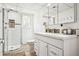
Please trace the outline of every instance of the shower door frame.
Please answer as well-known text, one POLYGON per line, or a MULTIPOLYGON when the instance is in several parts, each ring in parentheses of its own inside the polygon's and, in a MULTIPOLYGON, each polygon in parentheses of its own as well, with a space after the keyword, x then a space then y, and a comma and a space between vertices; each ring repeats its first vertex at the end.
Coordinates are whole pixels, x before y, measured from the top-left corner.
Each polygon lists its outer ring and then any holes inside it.
POLYGON ((1 32, 2 38, 0 38, 1 42, 0 41, 1 47, 1 56, 4 56, 4 47, 5 43, 4 36, 4 8, 1 8, 2 19, 1 20, 2 24, 1 27, 2 25, 1 29, 2 33, 1 32))
POLYGON ((2 51, 4 57, 4 51, 5 43, 4 32, 4 14, 5 16, 4 12, 4 8, 2 8, 2 20, 3 18, 2 23, 3 29, 2 27, 3 32, 2 36, 3 40, 2 38, 3 42, 2 41, 3 45, 2 48, 3 46, 2 51))

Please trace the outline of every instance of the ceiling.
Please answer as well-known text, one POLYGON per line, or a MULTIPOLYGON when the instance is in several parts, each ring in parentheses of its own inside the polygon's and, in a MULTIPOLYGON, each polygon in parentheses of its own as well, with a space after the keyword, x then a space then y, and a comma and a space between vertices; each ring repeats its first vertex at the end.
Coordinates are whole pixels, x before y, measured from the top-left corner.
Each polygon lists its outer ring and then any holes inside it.
MULTIPOLYGON (((41 10, 45 11, 46 9, 48 11, 47 5, 49 4, 47 3, 4 3, 4 5, 6 5, 18 7, 25 9, 29 9, 27 10, 31 9, 29 10, 36 10, 34 11, 39 10, 37 11, 41 10)), ((61 11, 67 9, 71 7, 73 7, 73 3, 64 3, 66 4, 62 3, 57 4, 55 3, 51 3, 50 7, 49 5, 50 11, 57 11, 57 6, 59 6, 59 11, 61 11), (56 8, 53 8, 54 7, 56 8)))
POLYGON ((38 10, 42 7, 46 5, 46 3, 7 3, 4 5, 9 5, 18 7, 26 9, 37 10, 38 10))
MULTIPOLYGON (((47 7, 47 4, 49 3, 6 3, 4 4, 15 6, 19 7, 26 8, 38 9, 43 7, 47 7)), ((74 4, 70 3, 65 4, 67 3, 63 4, 65 3, 60 3, 61 6, 66 6, 69 7, 67 6, 73 7, 71 6, 74 4)), ((57 4, 55 3, 51 3, 51 7, 52 7, 57 4)))

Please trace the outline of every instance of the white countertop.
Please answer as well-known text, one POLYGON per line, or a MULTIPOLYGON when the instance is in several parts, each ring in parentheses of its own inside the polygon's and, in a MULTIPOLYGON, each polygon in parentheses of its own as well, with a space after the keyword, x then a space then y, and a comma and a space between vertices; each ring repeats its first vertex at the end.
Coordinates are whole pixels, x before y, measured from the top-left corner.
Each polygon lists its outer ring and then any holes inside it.
POLYGON ((76 38, 78 37, 75 35, 67 35, 55 33, 48 33, 38 32, 33 34, 40 35, 50 37, 60 39, 66 39, 69 38, 67 39, 71 38, 69 39, 76 38))

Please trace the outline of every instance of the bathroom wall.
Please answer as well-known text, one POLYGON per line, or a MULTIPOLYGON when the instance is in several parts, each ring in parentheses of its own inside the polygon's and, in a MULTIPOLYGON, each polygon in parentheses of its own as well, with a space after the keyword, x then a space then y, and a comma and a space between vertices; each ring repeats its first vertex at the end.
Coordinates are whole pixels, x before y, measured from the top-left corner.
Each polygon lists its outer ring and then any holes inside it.
POLYGON ((45 27, 43 26, 43 22, 48 22, 48 20, 43 18, 44 15, 45 17, 46 10, 41 9, 36 12, 36 17, 35 15, 36 19, 34 19, 34 32, 45 32, 45 27))

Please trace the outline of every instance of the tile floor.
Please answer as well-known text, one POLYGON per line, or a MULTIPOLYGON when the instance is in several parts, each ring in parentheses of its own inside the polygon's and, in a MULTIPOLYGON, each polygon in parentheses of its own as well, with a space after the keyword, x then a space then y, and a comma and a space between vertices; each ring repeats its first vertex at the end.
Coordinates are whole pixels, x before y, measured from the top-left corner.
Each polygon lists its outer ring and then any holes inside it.
POLYGON ((35 53, 33 45, 29 43, 25 44, 24 44, 19 48, 15 50, 7 52, 5 52, 4 56, 36 56, 36 53, 35 53))

